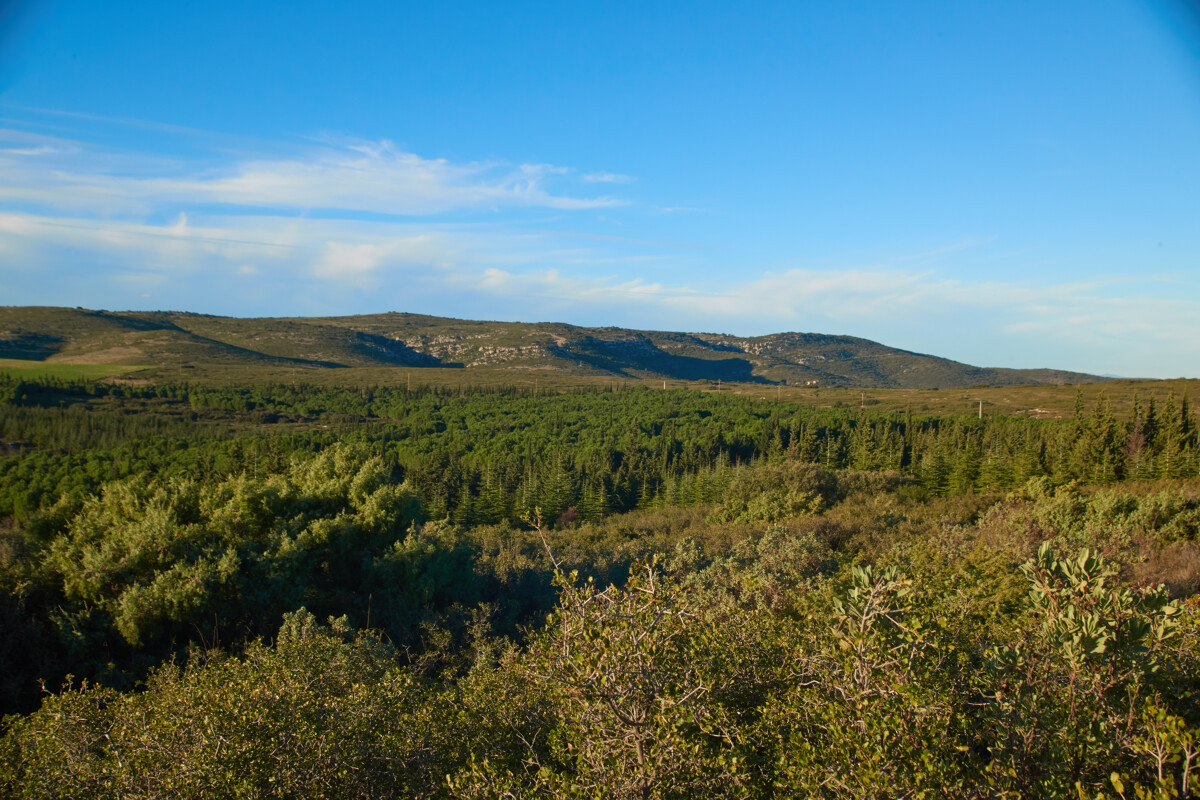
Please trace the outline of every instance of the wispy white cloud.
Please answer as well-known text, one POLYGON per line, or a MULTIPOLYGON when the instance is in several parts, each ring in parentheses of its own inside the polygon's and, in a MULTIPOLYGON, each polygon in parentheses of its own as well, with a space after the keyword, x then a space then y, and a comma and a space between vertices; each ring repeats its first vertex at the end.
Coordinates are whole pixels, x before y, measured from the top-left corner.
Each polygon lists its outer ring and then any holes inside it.
POLYGON ((0 155, 9 156, 34 156, 49 155, 58 152, 54 148, 44 145, 39 146, 22 148, 10 148, 0 149, 0 155))
POLYGON ((489 266, 477 279, 472 275, 457 275, 452 280, 457 284, 472 283, 482 292, 510 297, 548 299, 576 304, 618 304, 633 301, 654 303, 661 300, 666 290, 661 283, 646 283, 642 279, 622 280, 610 277, 590 277, 574 274, 565 274, 558 267, 517 273, 489 266))
POLYGON ((0 131, 0 167, 7 177, 0 189, 0 200, 30 202, 67 209, 129 214, 150 213, 164 203, 218 204, 265 209, 308 209, 420 216, 453 211, 532 207, 571 211, 619 206, 623 201, 612 196, 580 197, 557 191, 552 185, 570 170, 547 164, 511 164, 500 162, 455 163, 445 159, 427 158, 402 150, 387 140, 375 142, 344 139, 338 143, 313 146, 289 155, 244 157, 223 163, 177 161, 148 174, 137 154, 112 153, 80 143, 18 131, 0 131))
POLYGON ((259 160, 238 164, 227 174, 183 180, 143 181, 142 190, 156 196, 251 206, 343 209, 401 215, 425 215, 455 210, 508 206, 533 206, 567 210, 606 207, 620 202, 612 198, 580 198, 551 193, 544 182, 557 171, 544 165, 521 165, 515 168, 491 163, 454 164, 444 159, 428 159, 397 149, 387 141, 340 150, 326 149, 313 152, 305 159, 259 160))
POLYGON ((415 267, 419 269, 450 268, 455 264, 454 246, 441 236, 432 234, 393 237, 378 243, 361 243, 342 241, 326 241, 320 258, 311 269, 312 276, 324 279, 370 285, 379 283, 379 271, 415 267))
POLYGON ((416 280, 448 290, 469 286, 489 267, 527 270, 584 257, 589 251, 563 248, 549 233, 512 232, 492 225, 377 222, 256 215, 207 216, 183 213, 161 224, 0 212, 0 252, 13 254, 0 265, 0 274, 7 270, 42 271, 46 276, 86 270, 101 275, 113 269, 170 275, 185 283, 196 280, 196 298, 219 295, 217 276, 284 279, 293 284, 352 286, 361 289, 409 286, 416 280))
POLYGON ((594 183, 628 184, 635 180, 632 176, 616 173, 602 172, 585 174, 581 176, 585 182, 594 183))

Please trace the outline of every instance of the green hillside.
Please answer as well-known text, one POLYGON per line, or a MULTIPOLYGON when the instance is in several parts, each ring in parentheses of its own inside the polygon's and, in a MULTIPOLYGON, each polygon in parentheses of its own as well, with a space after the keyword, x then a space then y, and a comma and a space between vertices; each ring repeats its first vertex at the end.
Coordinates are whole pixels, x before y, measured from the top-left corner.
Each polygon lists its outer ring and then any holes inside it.
POLYGON ((792 332, 742 338, 725 334, 643 331, 612 327, 588 328, 559 323, 521 323, 461 320, 403 313, 317 318, 236 318, 177 312, 115 312, 57 308, 12 307, 0 309, 0 358, 62 363, 168 367, 263 366, 299 368, 414 367, 539 371, 582 377, 652 378, 811 386, 910 389, 1079 383, 1105 380, 1096 376, 1045 369, 1014 370, 976 367, 933 356, 904 351, 857 337, 792 332))

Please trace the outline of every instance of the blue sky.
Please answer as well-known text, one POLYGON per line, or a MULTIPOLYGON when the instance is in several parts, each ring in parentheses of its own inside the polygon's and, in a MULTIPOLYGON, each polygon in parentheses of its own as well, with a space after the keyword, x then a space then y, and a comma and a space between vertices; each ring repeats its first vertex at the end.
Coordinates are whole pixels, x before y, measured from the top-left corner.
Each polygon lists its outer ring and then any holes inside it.
POLYGON ((177 310, 244 316, 353 314, 395 310, 463 317, 756 334, 787 330, 855 335, 984 366, 1045 367, 1145 377, 1197 376, 1200 362, 1200 12, 1189 2, 800 2, 421 3, 25 1, 0 2, 0 303, 177 310))

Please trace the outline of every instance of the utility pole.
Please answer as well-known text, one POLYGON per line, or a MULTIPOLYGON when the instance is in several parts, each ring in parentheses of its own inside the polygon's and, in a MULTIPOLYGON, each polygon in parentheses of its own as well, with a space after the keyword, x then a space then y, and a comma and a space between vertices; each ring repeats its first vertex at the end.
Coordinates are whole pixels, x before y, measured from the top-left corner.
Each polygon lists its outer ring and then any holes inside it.
POLYGON ((980 399, 979 404, 978 419, 982 419, 982 400, 981 401, 980 399))

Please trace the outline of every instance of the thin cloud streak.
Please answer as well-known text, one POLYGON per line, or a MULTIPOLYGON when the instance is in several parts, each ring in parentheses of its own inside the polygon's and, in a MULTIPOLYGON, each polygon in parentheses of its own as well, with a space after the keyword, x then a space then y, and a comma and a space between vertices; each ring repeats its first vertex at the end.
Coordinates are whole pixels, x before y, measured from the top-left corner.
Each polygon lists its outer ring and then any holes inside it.
POLYGON ((632 183, 635 179, 631 176, 614 173, 589 173, 581 176, 583 181, 590 183, 602 183, 625 184, 632 183))
POLYGON ((453 163, 445 159, 428 159, 400 149, 390 142, 345 141, 339 146, 313 146, 297 156, 246 158, 220 167, 178 161, 149 175, 137 154, 116 154, 76 142, 17 131, 0 131, 0 144, 16 143, 21 146, 0 149, 0 167, 8 177, 0 189, 0 200, 106 213, 146 214, 165 204, 211 204, 273 209, 322 209, 404 216, 422 216, 462 210, 491 210, 509 207, 536 207, 570 211, 614 207, 626 202, 610 196, 578 197, 553 191, 550 184, 563 178, 568 169, 544 164, 511 165, 500 162, 453 163))

